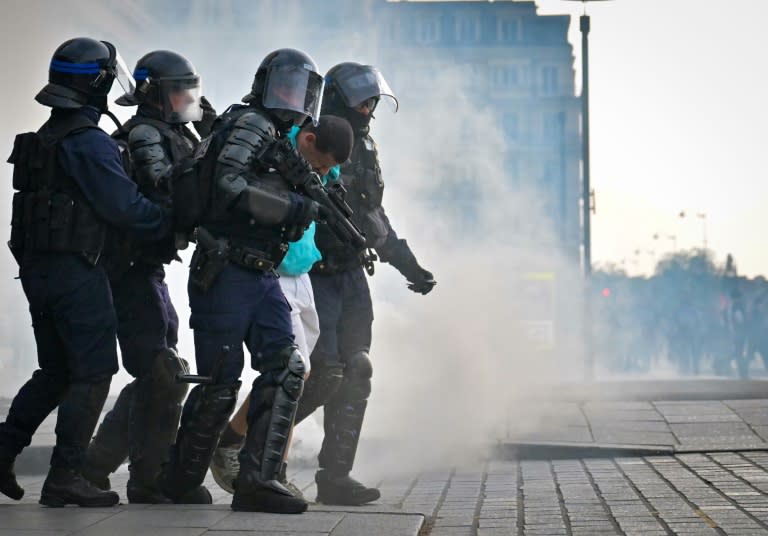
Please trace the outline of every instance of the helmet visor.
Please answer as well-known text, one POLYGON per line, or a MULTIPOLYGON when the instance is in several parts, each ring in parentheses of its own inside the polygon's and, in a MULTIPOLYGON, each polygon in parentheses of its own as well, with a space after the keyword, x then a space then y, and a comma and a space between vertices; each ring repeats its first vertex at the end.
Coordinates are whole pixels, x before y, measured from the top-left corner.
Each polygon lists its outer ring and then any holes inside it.
MULTIPOLYGON (((385 97, 380 99, 388 104, 394 113, 398 110, 399 105, 394 93, 378 69, 371 66, 365 66, 365 70, 356 69, 340 73, 335 76, 336 86, 349 107, 355 108, 369 101, 369 108, 371 103, 370 99, 385 97)), ((376 103, 372 102, 374 108, 376 103)))
POLYGON ((323 80, 320 75, 304 67, 283 65, 271 68, 268 73, 263 99, 264 108, 283 110, 289 110, 310 117, 316 123, 318 119, 323 87, 323 80))
POLYGON ((202 118, 203 112, 201 105, 202 90, 199 76, 189 76, 181 78, 164 78, 153 80, 158 84, 160 101, 163 109, 164 120, 169 123, 184 123, 192 121, 198 121, 202 118))
POLYGON ((126 94, 133 94, 136 87, 136 83, 124 60, 119 53, 120 52, 115 51, 114 67, 114 74, 116 80, 126 94))

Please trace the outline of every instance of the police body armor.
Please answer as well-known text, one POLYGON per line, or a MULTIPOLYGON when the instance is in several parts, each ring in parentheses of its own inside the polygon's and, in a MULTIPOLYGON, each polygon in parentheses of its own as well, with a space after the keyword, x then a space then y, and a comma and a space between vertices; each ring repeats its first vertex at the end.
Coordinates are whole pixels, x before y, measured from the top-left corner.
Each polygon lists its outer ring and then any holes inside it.
MULTIPOLYGON (((339 179, 347 190, 346 200, 353 211, 352 221, 364 232, 366 239, 365 248, 379 248, 384 244, 390 231, 390 225, 382 205, 384 186, 378 156, 377 146, 368 134, 356 138, 350 160, 341 166, 339 179)), ((363 250, 358 250, 340 241, 324 226, 318 226, 316 232, 316 243, 324 259, 314 265, 313 271, 320 273, 332 273, 351 269, 361 265, 367 260, 363 250)))
POLYGON ((107 225, 97 215, 85 198, 75 180, 62 169, 58 159, 59 144, 66 137, 90 128, 98 128, 97 123, 78 113, 66 113, 51 117, 38 132, 23 133, 16 136, 13 151, 7 162, 14 164, 13 181, 14 192, 11 227, 11 238, 8 244, 17 262, 21 263, 25 254, 36 252, 75 253, 82 255, 90 264, 95 265, 100 258, 104 244, 107 225))
POLYGON ((279 265, 288 250, 288 241, 295 240, 285 235, 289 230, 282 223, 291 209, 290 193, 294 188, 265 162, 265 155, 277 138, 277 129, 270 119, 255 106, 233 105, 215 122, 210 139, 204 140, 198 168, 199 188, 207 194, 202 204, 202 216, 197 232, 197 247, 192 260, 190 280, 203 289, 207 289, 226 264, 231 262, 252 270, 271 271, 279 265))
MULTIPOLYGON (((183 125, 172 125, 160 120, 137 114, 112 135, 119 143, 123 152, 126 172, 137 184, 140 192, 154 203, 163 206, 171 206, 171 193, 170 189, 171 173, 174 164, 192 155, 199 142, 189 129, 183 125)), ((118 278, 138 261, 153 266, 169 263, 177 258, 177 245, 173 233, 159 241, 150 243, 140 242, 114 228, 110 228, 110 236, 105 253, 106 267, 111 279, 118 278)))

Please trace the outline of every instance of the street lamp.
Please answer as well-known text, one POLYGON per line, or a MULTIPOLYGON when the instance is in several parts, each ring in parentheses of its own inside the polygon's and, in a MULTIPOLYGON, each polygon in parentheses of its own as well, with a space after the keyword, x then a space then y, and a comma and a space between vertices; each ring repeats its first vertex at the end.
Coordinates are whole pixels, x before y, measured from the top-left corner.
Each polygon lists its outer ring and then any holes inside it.
POLYGON ((589 103, 589 55, 588 36, 591 26, 590 17, 586 12, 586 2, 607 1, 610 0, 564 0, 568 1, 577 1, 584 4, 584 12, 580 17, 580 29, 582 36, 582 89, 581 93, 582 115, 582 204, 583 232, 584 264, 584 274, 586 278, 590 277, 592 269, 591 264, 591 207, 590 166, 589 103))
POLYGON ((581 93, 582 115, 582 199, 584 274, 585 282, 584 307, 585 378, 592 381, 594 374, 594 363, 592 333, 592 314, 590 298, 590 280, 592 271, 591 260, 591 221, 590 155, 589 134, 589 87, 588 36, 590 29, 590 18, 586 11, 586 2, 591 1, 608 1, 606 0, 565 0, 569 1, 581 1, 584 6, 584 12, 580 17, 580 29, 582 36, 582 89, 581 93))

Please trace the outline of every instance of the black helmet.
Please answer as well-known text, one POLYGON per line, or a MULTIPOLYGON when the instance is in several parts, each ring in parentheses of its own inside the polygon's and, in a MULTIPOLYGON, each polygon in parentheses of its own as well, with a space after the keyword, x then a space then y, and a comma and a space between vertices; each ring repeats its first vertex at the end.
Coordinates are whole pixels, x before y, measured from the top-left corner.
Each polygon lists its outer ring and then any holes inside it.
POLYGON ((323 87, 323 77, 319 74, 316 64, 309 55, 294 49, 279 49, 266 56, 260 65, 255 75, 251 93, 243 97, 243 101, 249 103, 258 103, 282 123, 300 125, 309 117, 316 123, 318 119, 323 87))
POLYGON ((149 105, 162 111, 164 121, 170 123, 183 123, 200 120, 202 116, 202 109, 200 105, 201 89, 200 78, 194 66, 183 56, 175 52, 164 50, 156 50, 148 53, 137 62, 133 75, 137 85, 136 90, 120 97, 115 102, 121 106, 149 105))
POLYGON ((131 92, 136 85, 124 62, 111 43, 87 38, 75 38, 65 42, 56 49, 51 61, 49 71, 49 82, 35 97, 38 102, 46 106, 57 108, 79 108, 86 105, 91 105, 105 111, 107 107, 107 96, 116 78, 126 92, 131 92))
POLYGON ((366 129, 375 108, 383 96, 392 107, 394 112, 398 111, 399 104, 392 90, 378 69, 370 65, 364 65, 353 62, 346 62, 335 65, 327 72, 325 78, 325 90, 323 100, 323 113, 338 114, 347 118, 355 129, 359 130, 366 129), (353 109, 365 104, 369 111, 367 115, 360 114, 353 109))

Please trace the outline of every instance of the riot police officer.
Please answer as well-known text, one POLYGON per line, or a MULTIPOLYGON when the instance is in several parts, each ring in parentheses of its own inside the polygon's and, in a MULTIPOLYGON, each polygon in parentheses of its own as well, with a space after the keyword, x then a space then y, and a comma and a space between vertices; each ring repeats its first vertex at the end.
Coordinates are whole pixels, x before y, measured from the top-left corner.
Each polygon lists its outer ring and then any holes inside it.
MULTIPOLYGON (((304 379, 305 359, 295 347, 289 308, 274 271, 287 251, 287 243, 299 239, 307 225, 323 215, 319 204, 300 194, 289 181, 300 169, 284 168, 273 174, 277 159, 271 151, 293 126, 318 117, 323 82, 312 59, 303 52, 284 48, 269 54, 258 67, 250 93, 243 98, 245 105, 233 105, 216 121, 208 144, 197 152, 198 163, 192 181, 204 194, 196 235, 197 245, 190 268, 188 291, 198 373, 207 376, 206 384, 193 387, 183 409, 180 428, 168 463, 164 466, 159 480, 162 491, 175 501, 202 482, 221 433, 234 409, 244 362, 243 342, 250 353, 252 367, 260 372, 252 387, 248 417, 248 431, 240 456, 241 468, 236 480, 232 508, 236 510, 300 513, 307 509, 307 502, 293 496, 277 479, 304 379)), ((175 184, 175 195, 200 200, 200 194, 186 194, 184 175, 175 184)))
POLYGON ((382 75, 375 67, 348 62, 336 65, 327 72, 322 113, 339 115, 347 119, 353 127, 355 135, 351 158, 341 169, 340 179, 347 189, 347 200, 354 212, 353 219, 365 234, 367 251, 342 243, 321 226, 317 230, 316 241, 322 257, 310 273, 320 325, 320 335, 311 357, 312 373, 307 382, 296 416, 296 424, 323 405, 325 436, 319 456, 319 470, 316 474, 317 500, 327 504, 359 505, 379 499, 378 489, 367 487, 350 477, 371 386, 372 366, 369 357, 373 316, 371 298, 363 267, 373 274, 374 249, 382 261, 392 264, 409 282, 409 289, 425 295, 435 286, 433 275, 419 265, 407 242, 396 235, 382 207, 383 184, 376 146, 369 134, 369 124, 374 110, 382 98, 397 106, 397 100, 382 75))
MULTIPOLYGON (((168 292, 163 265, 177 258, 177 240, 183 244, 184 239, 170 234, 159 242, 143 244, 121 233, 113 233, 105 256, 118 322, 117 334, 125 369, 136 379, 123 389, 114 407, 106 416, 89 447, 83 474, 102 489, 109 489, 108 475, 116 470, 128 455, 130 461, 127 494, 130 503, 170 503, 155 486, 160 467, 175 436, 187 385, 175 382, 176 374, 188 371, 188 364, 176 354, 178 318, 168 292)), ((125 106, 138 106, 136 114, 112 135, 128 150, 130 174, 143 194, 161 204, 170 204, 170 184, 173 165, 190 157, 198 145, 198 139, 185 125, 192 121, 202 136, 207 135, 216 116, 214 110, 201 94, 200 78, 193 65, 182 55, 165 49, 147 53, 138 61, 134 70, 135 90, 120 97, 116 102, 125 106)), ((186 497, 185 502, 211 501, 201 489, 202 498, 186 497)))
POLYGON ((39 103, 53 108, 50 118, 38 131, 17 135, 9 162, 14 164, 14 193, 10 247, 20 266, 20 279, 29 303, 40 367, 15 397, 5 422, 0 425, 0 491, 17 500, 24 494, 13 476, 13 459, 28 445, 37 427, 58 406, 56 440, 49 472, 41 492, 40 503, 49 506, 110 506, 119 502, 118 494, 96 488, 80 475, 85 452, 109 390, 112 375, 117 371, 116 320, 107 275, 99 262, 109 224, 148 241, 158 240, 170 231, 171 219, 165 210, 143 197, 124 171, 117 143, 97 127, 100 115, 107 112, 107 94, 116 78, 125 91, 133 91, 133 80, 112 43, 77 37, 64 43, 56 50, 50 63, 49 82, 35 98, 39 103))

